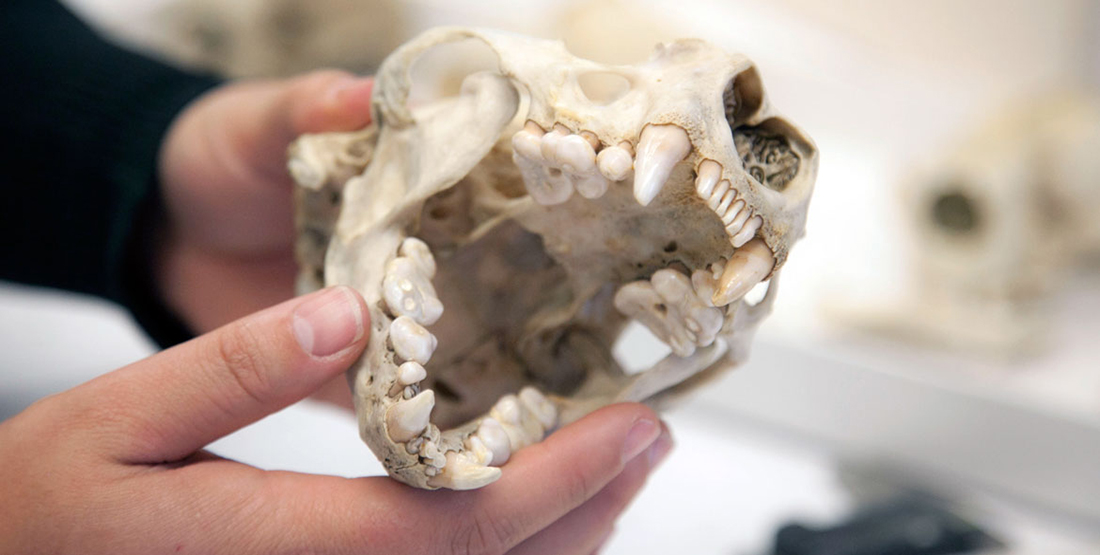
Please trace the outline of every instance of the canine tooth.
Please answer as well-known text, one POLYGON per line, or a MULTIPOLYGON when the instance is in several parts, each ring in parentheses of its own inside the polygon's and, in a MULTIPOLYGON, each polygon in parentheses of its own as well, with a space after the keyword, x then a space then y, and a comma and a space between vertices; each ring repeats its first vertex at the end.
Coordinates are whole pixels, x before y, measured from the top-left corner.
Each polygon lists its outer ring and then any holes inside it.
POLYGON ((404 360, 417 362, 422 365, 428 362, 437 346, 437 338, 425 328, 408 316, 400 316, 392 322, 389 332, 392 345, 396 354, 404 360))
POLYGON ((722 170, 721 165, 710 159, 702 161, 697 171, 696 187, 698 196, 707 200, 720 179, 722 170))
POLYGON ((596 154, 590 143, 579 135, 568 135, 560 140, 557 147, 557 158, 565 171, 576 174, 584 174, 596 167, 596 154))
POLYGON ((740 214, 745 205, 744 200, 739 200, 732 204, 724 213, 722 217, 723 224, 727 226, 731 224, 740 214))
POLYGON ((589 199, 593 199, 598 198, 604 195, 609 187, 610 182, 601 174, 597 172, 577 178, 575 182, 576 191, 583 197, 589 199))
POLYGON ((504 464, 510 458, 511 450, 508 436, 503 427, 498 421, 490 417, 482 420, 477 430, 476 435, 492 453, 490 464, 497 466, 504 464))
POLYGON ((556 425, 557 417, 557 410, 551 401, 535 388, 529 386, 522 388, 518 395, 519 399, 527 409, 539 422, 542 426, 544 430, 551 430, 556 425))
POLYGON ((725 214, 733 200, 736 195, 736 191, 730 188, 723 196, 718 206, 714 211, 720 215, 725 214))
POLYGON ((428 470, 435 468, 436 470, 444 468, 446 464, 446 458, 445 453, 438 448, 436 441, 430 440, 425 440, 422 444, 419 453, 420 457, 424 458, 429 466, 428 470))
POLYGON ((411 399, 398 402, 387 410, 386 415, 387 432, 393 441, 399 443, 409 441, 421 434, 428 426, 430 419, 430 415, 435 403, 434 392, 430 390, 425 390, 411 399))
POLYGON ((472 455, 474 462, 483 466, 491 464, 493 454, 478 436, 472 435, 466 438, 465 444, 468 454, 472 455))
POLYGON ((563 138, 569 133, 564 128, 555 126, 553 130, 545 134, 541 138, 541 142, 540 147, 542 160, 549 165, 556 167, 562 165, 559 156, 563 138))
POLYGON ((674 167, 690 153, 692 145, 686 132, 677 125, 649 125, 644 128, 638 141, 635 168, 634 195, 641 206, 647 206, 663 188, 674 167))
POLYGON ((430 281, 430 276, 424 276, 425 262, 405 256, 398 256, 386 265, 383 281, 383 297, 391 312, 396 316, 408 316, 421 325, 431 325, 442 315, 443 307, 430 281))
POLYGON ((775 259, 770 249, 762 239, 757 238, 750 241, 735 251, 726 265, 719 281, 717 290, 712 297, 712 302, 717 306, 725 306, 742 297, 771 272, 775 264, 775 259))
POLYGON ((455 490, 464 490, 477 489, 495 481, 501 477, 502 471, 498 468, 489 467, 478 462, 473 455, 467 452, 460 452, 451 451, 446 454, 445 463, 440 473, 429 480, 429 484, 435 487, 443 487, 455 490))
POLYGON ((707 201, 708 206, 710 207, 712 211, 716 211, 722 200, 730 188, 730 182, 727 180, 721 180, 718 184, 707 201))
POLYGON ((411 386, 406 386, 402 391, 402 398, 406 400, 412 399, 416 394, 416 390, 411 386))
POLYGON ((743 228, 736 234, 732 237, 731 242, 735 248, 740 248, 752 239, 763 223, 760 216, 754 216, 746 222, 743 228))
POLYGON ((600 151, 597 157, 597 164, 601 174, 609 180, 614 182, 625 180, 633 166, 633 158, 628 150, 622 146, 611 146, 600 151))
POLYGON ((414 361, 409 361, 400 365, 398 372, 398 383, 405 385, 411 385, 419 383, 427 377, 426 369, 419 363, 414 361))

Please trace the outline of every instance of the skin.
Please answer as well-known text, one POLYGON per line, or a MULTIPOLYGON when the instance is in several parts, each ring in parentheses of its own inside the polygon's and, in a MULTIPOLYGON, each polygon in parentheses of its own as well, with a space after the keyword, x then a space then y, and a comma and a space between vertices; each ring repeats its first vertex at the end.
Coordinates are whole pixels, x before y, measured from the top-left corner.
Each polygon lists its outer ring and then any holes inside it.
POLYGON ((167 303, 205 335, 38 402, 0 425, 0 482, 6 485, 0 509, 0 553, 333 553, 586 554, 595 552, 610 533, 616 519, 671 448, 669 432, 652 411, 639 404, 619 404, 602 409, 512 456, 500 480, 480 490, 465 492, 415 490, 383 476, 351 479, 262 470, 220 458, 202 449, 212 441, 344 379, 342 374, 366 347, 370 327, 363 299, 350 288, 332 288, 272 305, 292 294, 290 183, 282 168, 285 146, 300 132, 356 128, 365 124, 371 82, 330 71, 285 81, 230 85, 206 95, 181 114, 162 147, 161 168, 167 216, 159 268, 161 290, 167 303))

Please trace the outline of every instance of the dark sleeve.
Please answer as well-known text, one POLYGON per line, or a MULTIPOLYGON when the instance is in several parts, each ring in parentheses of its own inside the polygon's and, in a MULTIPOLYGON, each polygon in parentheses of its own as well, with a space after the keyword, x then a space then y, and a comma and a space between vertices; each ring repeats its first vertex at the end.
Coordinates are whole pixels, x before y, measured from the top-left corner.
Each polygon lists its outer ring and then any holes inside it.
POLYGON ((143 327, 162 347, 187 339, 191 334, 162 304, 152 286, 149 256, 160 207, 156 174, 158 149, 173 117, 191 100, 218 83, 213 79, 188 74, 108 44, 62 6, 51 0, 5 0, 0 10, 0 185, 0 279, 77 291, 110 299, 127 307, 143 327))

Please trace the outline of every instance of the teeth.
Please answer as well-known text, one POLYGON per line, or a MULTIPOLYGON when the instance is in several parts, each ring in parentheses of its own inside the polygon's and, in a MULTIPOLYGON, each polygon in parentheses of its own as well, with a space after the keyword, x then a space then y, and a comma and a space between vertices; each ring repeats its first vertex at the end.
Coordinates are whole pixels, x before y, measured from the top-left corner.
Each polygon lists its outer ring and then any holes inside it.
POLYGON ((482 420, 476 433, 476 437, 489 449, 492 454, 489 464, 497 466, 504 464, 510 458, 511 450, 509 438, 502 425, 498 421, 490 417, 482 420))
POLYGON ((532 387, 525 387, 519 392, 518 397, 520 401, 535 417, 542 426, 544 430, 552 430, 556 424, 557 420, 557 410, 553 403, 540 392, 536 389, 532 387))
POLYGON ((722 215, 726 213, 732 203, 733 200, 736 195, 736 191, 730 188, 723 196, 718 206, 715 210, 716 214, 722 215))
POLYGON ((511 451, 514 452, 526 446, 540 441, 544 434, 544 430, 534 416, 525 410, 520 404, 516 395, 503 395, 489 412, 490 417, 498 421, 508 437, 511 451))
POLYGON ((386 265, 383 281, 383 297, 390 311, 396 316, 407 316, 421 325, 431 325, 442 315, 443 307, 430 281, 435 271, 435 263, 427 246, 417 239, 409 238, 402 245, 398 256, 386 265))
POLYGON ((744 200, 739 200, 727 209, 722 217, 722 222, 728 228, 741 213, 745 205, 744 200))
POLYGON ((521 156, 517 154, 513 154, 513 160, 520 170, 527 192, 536 203, 545 206, 551 206, 566 202, 571 196, 573 192, 573 185, 559 170, 548 168, 541 163, 521 156))
POLYGON ((568 135, 560 140, 557 145, 556 158, 561 164, 564 171, 576 174, 585 174, 593 170, 596 165, 596 154, 590 143, 580 135, 568 135))
POLYGON ((543 161, 549 165, 555 167, 560 167, 561 163, 559 157, 562 141, 568 134, 568 130, 561 126, 556 126, 553 130, 542 136, 540 148, 543 161))
POLYGON ((592 199, 599 198, 605 194, 609 186, 610 182, 600 173, 594 173, 578 178, 575 182, 576 191, 585 198, 592 199))
POLYGON ((490 412, 491 417, 495 419, 503 425, 520 425, 522 416, 518 400, 515 395, 503 395, 493 407, 490 412))
POLYGON ((755 216, 749 220, 740 231, 732 237, 731 242, 735 248, 740 248, 750 241, 755 235, 762 224, 762 218, 759 216, 755 216))
POLYGON ((410 361, 401 364, 398 370, 398 383, 405 386, 413 385, 419 383, 427 377, 426 369, 419 362, 410 361))
POLYGON ((716 211, 726 193, 730 190, 730 184, 728 180, 721 180, 718 184, 707 201, 708 206, 714 211, 716 211))
POLYGON ((697 193, 700 198, 709 198, 712 192, 720 179, 722 170, 721 165, 712 160, 704 160, 700 165, 697 171, 698 176, 696 182, 697 193))
POLYGON ((643 206, 647 206, 660 192, 675 166, 689 154, 692 146, 689 138, 684 130, 674 125, 649 125, 644 128, 638 143, 635 164, 634 194, 638 202, 643 206))
POLYGON ((615 182, 625 180, 633 166, 633 158, 630 152, 623 146, 612 146, 601 150, 597 157, 597 162, 600 173, 609 180, 615 182))
POLYGON ((437 346, 437 340, 435 336, 408 316, 401 316, 393 321, 389 330, 391 342, 395 353, 404 360, 417 362, 422 365, 428 362, 437 346))
POLYGON ((736 250, 726 265, 719 280, 717 290, 712 297, 713 304, 717 306, 725 306, 742 297, 771 272, 775 264, 775 259, 771 251, 762 239, 753 239, 736 250))
POLYGON ((489 467, 479 461, 477 455, 468 451, 459 453, 452 450, 446 454, 446 462, 441 472, 429 480, 429 485, 436 487, 443 487, 455 490, 467 490, 480 488, 493 482, 501 477, 502 471, 498 468, 489 467))
POLYGON ((723 323, 722 311, 709 306, 698 297, 688 277, 673 269, 663 269, 654 273, 650 280, 635 281, 622 287, 615 293, 614 305, 620 312, 639 321, 664 342, 680 357, 691 356, 697 347, 711 345, 723 323))
POLYGON ((429 426, 430 414, 435 404, 434 393, 430 390, 425 390, 411 399, 399 401, 387 410, 386 417, 387 432, 393 441, 399 443, 407 442, 420 435, 429 426))

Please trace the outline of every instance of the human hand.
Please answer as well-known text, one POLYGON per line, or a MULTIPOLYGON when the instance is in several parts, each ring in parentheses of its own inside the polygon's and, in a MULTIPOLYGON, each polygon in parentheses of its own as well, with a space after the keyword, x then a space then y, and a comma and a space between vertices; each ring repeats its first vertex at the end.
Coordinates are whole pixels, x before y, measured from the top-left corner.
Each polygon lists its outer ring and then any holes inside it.
POLYGON ((0 481, 5 484, 4 502, 0 503, 0 553, 143 553, 343 553, 586 554, 594 551, 657 463, 671 447, 669 436, 654 413, 640 404, 622 404, 604 408, 512 456, 501 479, 480 490, 461 492, 416 490, 385 477, 349 479, 260 470, 201 451, 205 444, 302 398, 349 366, 365 347, 370 327, 364 301, 350 289, 337 287, 285 302, 63 393, 42 400, 0 426, 0 481))

